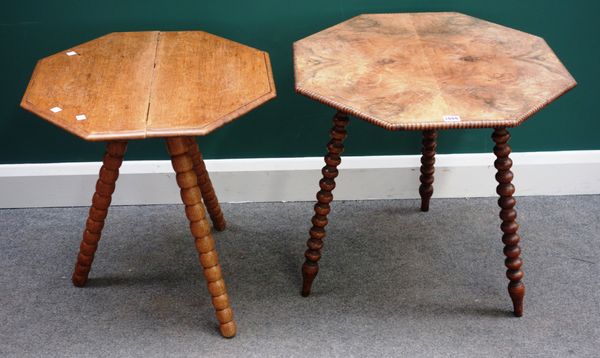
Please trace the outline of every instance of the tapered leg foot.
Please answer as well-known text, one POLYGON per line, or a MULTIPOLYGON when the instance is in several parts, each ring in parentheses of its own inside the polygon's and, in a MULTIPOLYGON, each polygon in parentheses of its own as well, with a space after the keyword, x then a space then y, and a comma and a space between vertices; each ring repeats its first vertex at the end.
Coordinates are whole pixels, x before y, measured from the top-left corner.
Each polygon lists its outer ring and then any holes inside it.
POLYGON ((115 187, 115 185, 127 146, 127 142, 116 141, 107 143, 102 166, 99 173, 99 178, 96 184, 96 190, 92 200, 92 205, 90 209, 75 267, 72 277, 72 283, 76 286, 81 287, 86 284, 88 277, 101 235, 101 233, 115 187))
POLYGON ((194 166, 194 170, 197 176, 198 182, 202 195, 204 203, 213 224, 214 229, 218 231, 222 231, 226 228, 226 223, 221 210, 218 199, 215 192, 207 170, 200 150, 196 140, 192 137, 189 138, 190 146, 189 154, 192 158, 194 166))
POLYGON ((427 130, 423 132, 421 166, 420 171, 421 171, 419 192, 421 197, 421 211, 426 212, 429 210, 429 205, 430 199, 433 193, 434 170, 436 147, 436 142, 437 134, 435 130, 427 130))
POLYGON ((310 295, 312 285, 313 281, 316 276, 318 272, 318 264, 312 262, 307 259, 304 264, 302 268, 303 282, 301 294, 304 298, 310 295))
POLYGON ((196 174, 194 170, 194 163, 189 153, 190 142, 188 138, 182 137, 167 138, 167 146, 176 175, 177 182, 181 190, 181 195, 185 208, 186 215, 190 223, 190 230, 195 239, 195 244, 208 288, 220 327, 221 334, 225 337, 233 337, 236 333, 236 325, 233 319, 233 314, 222 275, 214 240, 211 234, 210 225, 207 221, 196 174))
POLYGON ((496 128, 492 136, 495 143, 494 152, 497 158, 494 164, 497 170, 496 179, 498 181, 497 192, 500 196, 498 203, 501 209, 500 216, 502 220, 501 229, 503 233, 502 240, 505 245, 504 249, 504 253, 506 257, 505 264, 507 270, 506 275, 509 280, 508 291, 513 303, 514 315, 518 317, 523 316, 523 303, 525 292, 525 286, 522 281, 524 274, 521 268, 524 261, 520 258, 521 250, 519 243, 521 238, 517 233, 519 226, 516 221, 517 213, 514 209, 516 202, 513 196, 515 189, 512 184, 513 174, 510 170, 512 166, 512 161, 509 157, 511 149, 507 143, 511 136, 505 128, 496 128))
POLYGON ((525 287, 523 283, 521 282, 513 285, 511 281, 508 288, 509 294, 513 303, 513 312, 516 317, 521 317, 523 314, 525 287))
POLYGON ((324 159, 326 164, 322 170, 323 177, 319 183, 321 190, 316 194, 317 202, 314 207, 315 214, 312 219, 312 227, 309 232, 310 236, 307 242, 308 248, 305 253, 306 260, 302 268, 303 279, 302 296, 307 296, 310 294, 312 283, 317 274, 319 269, 318 262, 321 256, 322 241, 325 236, 325 227, 328 222, 327 216, 330 211, 330 203, 333 199, 332 191, 335 187, 335 179, 338 175, 337 167, 341 162, 340 156, 344 149, 343 142, 347 135, 346 128, 349 121, 348 116, 338 111, 333 119, 334 125, 330 133, 331 139, 327 145, 328 153, 324 159))

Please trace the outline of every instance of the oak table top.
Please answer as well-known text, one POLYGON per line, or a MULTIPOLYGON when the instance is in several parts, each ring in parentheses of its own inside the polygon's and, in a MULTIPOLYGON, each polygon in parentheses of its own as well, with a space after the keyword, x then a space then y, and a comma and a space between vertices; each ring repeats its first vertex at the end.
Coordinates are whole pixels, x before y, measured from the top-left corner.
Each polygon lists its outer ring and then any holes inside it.
POLYGON ((305 38, 294 44, 296 91, 344 112, 391 130, 421 130, 451 128, 510 127, 518 125, 552 101, 575 86, 576 82, 542 38, 459 13, 401 13, 361 15, 305 38))
POLYGON ((152 31, 112 33, 40 60, 37 64, 21 104, 26 109, 62 128, 89 141, 138 139, 148 137, 160 137, 205 135, 276 96, 268 53, 201 31, 171 32, 152 31))

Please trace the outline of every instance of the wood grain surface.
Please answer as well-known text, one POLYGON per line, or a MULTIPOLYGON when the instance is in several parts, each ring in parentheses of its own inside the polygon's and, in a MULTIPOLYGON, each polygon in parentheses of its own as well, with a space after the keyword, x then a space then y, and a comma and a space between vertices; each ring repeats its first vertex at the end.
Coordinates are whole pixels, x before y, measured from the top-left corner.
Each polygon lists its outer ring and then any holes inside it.
POLYGON ((506 127, 516 126, 577 84, 542 38, 459 13, 415 13, 410 14, 377 14, 361 15, 296 42, 294 48, 296 91, 333 107, 391 130, 421 130, 451 128, 506 127), (459 122, 445 116, 460 116, 459 122))
POLYGON ((68 131, 88 140, 117 140, 188 135, 205 135, 276 96, 268 53, 201 31, 175 32, 153 32, 113 33, 40 60, 37 64, 21 104, 26 109, 68 131), (77 115, 85 115, 86 119, 78 120, 77 115), (50 110, 56 107, 62 109, 56 113, 50 110), (71 50, 77 54, 69 56, 71 50))
POLYGON ((147 136, 160 137, 175 133, 196 135, 205 134, 219 127, 269 99, 274 97, 274 87, 271 82, 270 69, 267 55, 252 48, 203 32, 161 32, 158 48, 155 76, 150 97, 151 101, 147 124, 147 136))
POLYGON ((110 34, 84 44, 70 48, 78 54, 70 57, 65 51, 40 60, 37 64, 21 104, 22 107, 60 127, 81 137, 92 140, 111 139, 132 139, 145 137, 146 116, 148 109, 148 99, 156 47, 158 32, 127 33, 110 34), (76 120, 76 115, 85 115, 88 119, 80 121, 76 120), (60 112, 55 113, 50 110, 55 107, 62 108, 60 112))

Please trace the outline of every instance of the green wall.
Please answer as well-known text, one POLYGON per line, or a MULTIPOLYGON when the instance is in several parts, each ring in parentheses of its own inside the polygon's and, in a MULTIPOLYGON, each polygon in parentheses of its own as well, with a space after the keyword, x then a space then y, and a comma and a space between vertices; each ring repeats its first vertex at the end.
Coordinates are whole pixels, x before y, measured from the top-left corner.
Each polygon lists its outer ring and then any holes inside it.
MULTIPOLYGON (((53 1, 5 0, 0 11, 0 41, 2 48, 0 94, 0 163, 19 163, 85 161, 98 161, 103 151, 101 143, 88 143, 20 109, 19 103, 37 59, 113 31, 160 30, 203 30, 268 51, 271 57, 279 98, 199 141, 207 158, 322 156, 333 110, 294 93, 291 43, 296 40, 361 13, 435 11, 457 11, 512 27, 544 37, 579 83, 575 89, 514 130, 512 143, 514 151, 536 151, 600 149, 600 121, 597 114, 600 110, 597 86, 600 81, 600 2, 577 0, 431 1, 353 0, 307 0, 303 1, 279 0, 234 1, 152 0, 138 1, 116 0, 91 1, 73 0, 53 1)), ((415 132, 389 132, 358 120, 352 120, 349 128, 347 155, 413 154, 419 151, 419 134, 415 132)), ((489 130, 456 130, 440 132, 439 153, 485 152, 492 149, 489 130)), ((163 141, 156 139, 131 142, 127 159, 166 159, 163 141)))

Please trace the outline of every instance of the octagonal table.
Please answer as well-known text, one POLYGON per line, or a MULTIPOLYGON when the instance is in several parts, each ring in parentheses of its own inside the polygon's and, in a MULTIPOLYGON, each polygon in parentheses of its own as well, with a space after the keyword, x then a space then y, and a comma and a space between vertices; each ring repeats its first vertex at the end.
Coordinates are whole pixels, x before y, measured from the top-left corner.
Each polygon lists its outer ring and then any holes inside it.
POLYGON ((91 141, 107 141, 106 152, 104 156, 72 279, 74 286, 84 286, 87 280, 127 145, 127 140, 151 137, 165 137, 191 230, 223 337, 235 336, 236 328, 209 224, 205 217, 205 204, 216 230, 224 230, 225 222, 195 137, 205 135, 226 124, 275 97, 275 89, 268 53, 201 31, 183 32, 154 32, 113 33, 40 60, 37 64, 21 104, 23 108, 84 139, 91 141))
POLYGON ((494 163, 497 175, 502 236, 509 285, 508 289, 516 316, 522 316, 525 290, 516 219, 512 166, 507 127, 515 127, 577 84, 542 38, 459 13, 409 13, 403 14, 369 14, 356 17, 294 43, 296 92, 337 109, 332 130, 316 204, 303 267, 303 296, 309 295, 316 274, 335 185, 349 114, 389 130, 423 130, 420 185, 421 211, 428 211, 433 188, 437 129, 493 128, 494 152, 497 158, 494 163))

